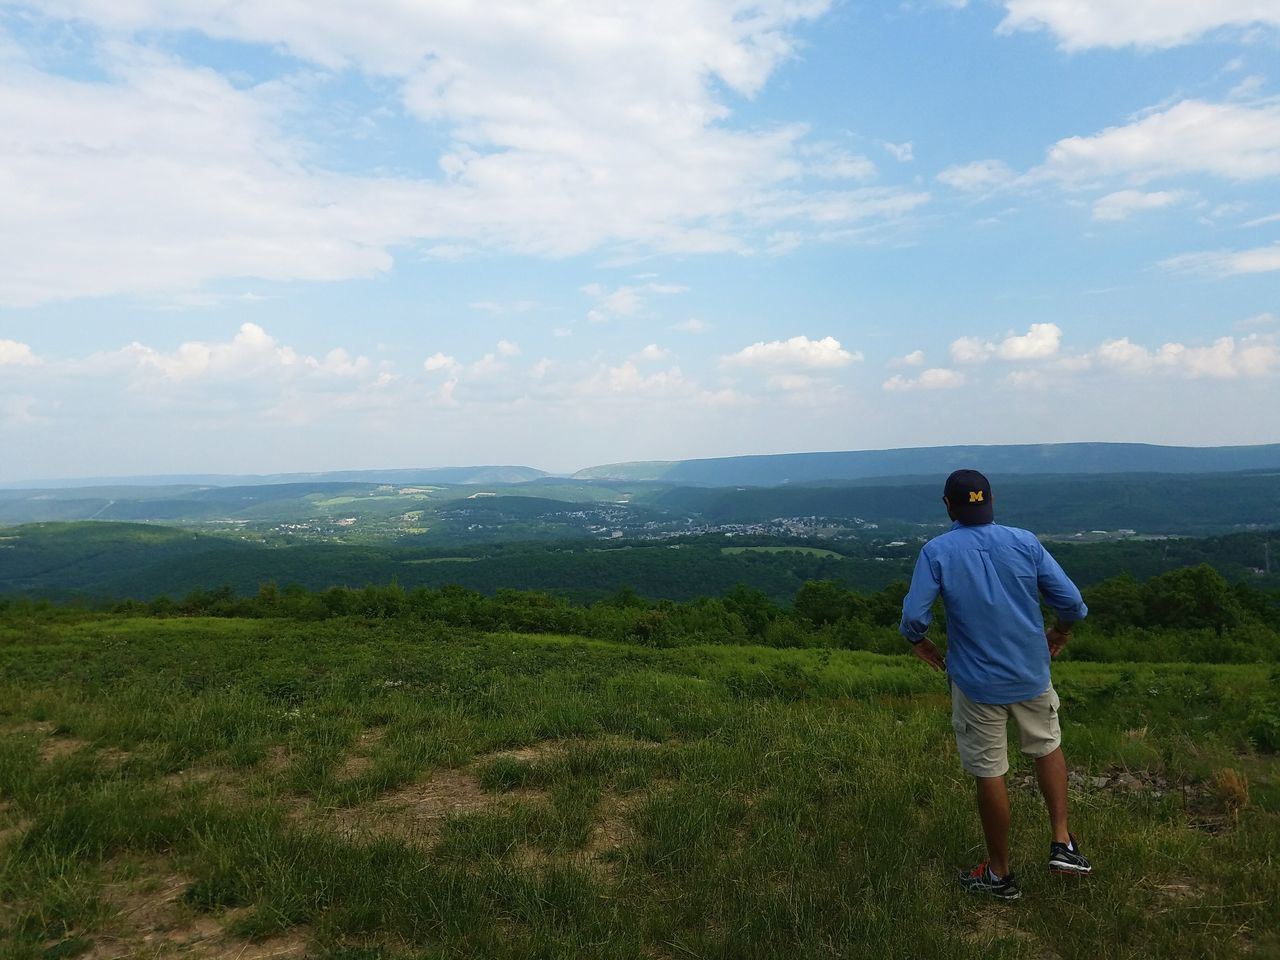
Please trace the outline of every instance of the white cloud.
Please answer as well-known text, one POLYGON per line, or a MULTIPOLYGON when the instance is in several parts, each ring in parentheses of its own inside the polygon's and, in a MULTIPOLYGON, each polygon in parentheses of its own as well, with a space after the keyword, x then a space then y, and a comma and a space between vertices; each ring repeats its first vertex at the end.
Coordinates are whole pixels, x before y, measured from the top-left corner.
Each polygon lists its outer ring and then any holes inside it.
POLYGON ((972 336, 959 338, 950 344, 950 352, 953 362, 966 365, 982 363, 993 357, 1011 361, 1047 359, 1055 355, 1059 349, 1062 333, 1059 327, 1052 323, 1032 323, 1026 334, 1008 336, 997 343, 972 336))
POLYGON ((1075 183, 1103 177, 1122 177, 1137 185, 1161 177, 1204 173, 1242 182, 1280 175, 1280 102, 1251 106, 1184 100, 1166 109, 1151 113, 1126 125, 1111 127, 1091 136, 1074 136, 1059 141, 1049 150, 1045 164, 1028 175, 1032 179, 1050 178, 1075 183))
POLYGON ((1092 357, 1088 353, 1065 356, 1058 358, 1048 365, 1049 369, 1066 374, 1078 373, 1092 369, 1094 362, 1092 357))
POLYGON ((886 141, 882 141, 882 146, 893 157, 900 162, 910 162, 914 159, 913 144, 909 141, 899 144, 886 141))
POLYGON ((1104 195, 1094 206, 1095 220, 1123 220, 1136 211, 1173 205, 1191 196, 1185 191, 1140 191, 1132 188, 1159 179, 1204 174, 1242 183, 1280 176, 1280 101, 1264 101, 1254 104, 1208 102, 1201 100, 1183 100, 1173 105, 1148 111, 1127 123, 1107 128, 1095 134, 1062 138, 1048 149, 1044 163, 1020 175, 998 160, 983 160, 948 168, 937 175, 940 181, 961 190, 975 192, 1004 187, 1029 187, 1050 182, 1069 189, 1096 187, 1112 179, 1131 186, 1104 195))
POLYGON ((466 368, 467 377, 471 380, 482 380, 491 379, 504 372, 507 366, 505 362, 499 359, 495 353, 486 353, 479 359, 466 368))
POLYGON ((576 385, 573 392, 579 396, 599 398, 648 397, 657 398, 677 396, 684 397, 696 392, 696 385, 687 380, 677 366, 645 376, 633 361, 628 360, 617 366, 606 366, 584 381, 576 385))
POLYGON ((767 380, 767 385, 777 389, 789 392, 797 392, 811 389, 814 384, 813 378, 807 375, 790 373, 772 374, 767 380))
POLYGON ((812 340, 801 334, 784 341, 758 342, 722 359, 723 364, 750 367, 762 366, 825 369, 839 368, 862 359, 862 353, 845 350, 837 340, 829 336, 819 340, 812 340))
POLYGON ((518 356, 521 352, 520 346, 515 342, 505 339, 500 339, 497 344, 497 351, 500 356, 507 357, 511 357, 518 356))
POLYGON ((1042 389, 1048 384, 1041 370, 1016 370, 1008 373, 1004 379, 1008 385, 1017 389, 1042 389))
POLYGON ((923 350, 915 350, 901 357, 890 361, 890 365, 899 366, 917 367, 923 365, 925 357, 923 350))
POLYGON ((650 295, 669 296, 687 292, 688 288, 680 285, 655 283, 651 282, 640 285, 625 285, 612 289, 597 283, 582 286, 581 291, 594 299, 595 303, 587 313, 587 320, 592 323, 605 323, 615 319, 624 319, 644 315, 650 295))
POLYGON ((9 365, 34 365, 38 363, 38 359, 28 344, 0 338, 0 366, 9 365))
POLYGON ((1002 160, 988 159, 945 168, 937 177, 940 182, 957 189, 969 192, 989 190, 1009 184, 1016 179, 1016 175, 1002 160))
MULTIPOLYGON (((230 341, 221 343, 194 341, 184 342, 171 352, 160 351, 136 342, 114 355, 99 355, 99 362, 110 365, 114 359, 121 358, 141 371, 156 371, 168 380, 176 382, 200 379, 243 380, 278 371, 322 370, 325 366, 314 358, 301 356, 290 347, 280 344, 259 325, 245 322, 230 341)), ((345 354, 334 360, 340 364, 345 354)))
POLYGON ((322 360, 311 357, 304 358, 304 364, 314 371, 335 376, 346 377, 360 376, 367 373, 371 370, 372 364, 368 358, 363 356, 352 356, 343 348, 335 348, 326 354, 322 360))
POLYGON ((441 370, 447 370, 451 371, 458 368, 459 364, 455 357, 447 355, 442 352, 437 352, 425 360, 423 365, 425 370, 429 372, 433 372, 441 370))
POLYGON ((1258 377, 1280 372, 1280 344, 1275 336, 1255 333, 1239 339, 1229 336, 1220 337, 1208 346, 1189 346, 1174 342, 1166 343, 1154 351, 1134 343, 1127 338, 1104 341, 1094 353, 1101 367, 1139 374, 1163 372, 1190 378, 1232 379, 1258 377))
POLYGON ((520 300, 510 302, 488 301, 475 301, 468 304, 469 308, 496 316, 510 314, 518 314, 527 312, 537 306, 537 302, 530 300, 520 300))
POLYGON ((1241 224, 1242 227, 1253 227, 1274 222, 1280 222, 1280 213, 1276 213, 1256 218, 1241 224))
POLYGON ((670 352, 656 344, 651 343, 647 345, 640 351, 633 356, 633 360, 650 362, 665 359, 670 352))
POLYGON ((730 388, 723 388, 715 391, 705 390, 700 392, 694 399, 700 405, 712 407, 726 407, 747 406, 755 404, 756 400, 752 397, 730 388))
POLYGON ((73 81, 20 61, 8 62, 0 104, 0 163, 24 189, 7 204, 0 235, 0 301, 24 305, 62 297, 185 291, 228 276, 311 281, 367 276, 390 270, 395 248, 413 245, 431 257, 461 258, 492 249, 557 258, 609 247, 626 254, 750 251, 781 230, 807 237, 843 227, 897 219, 928 197, 890 188, 810 190, 811 178, 864 179, 875 173, 869 160, 811 140, 803 124, 754 129, 733 126, 729 98, 753 96, 794 52, 793 29, 827 10, 827 0, 658 0, 644 4, 495 0, 480 7, 381 0, 359 4, 279 5, 167 0, 52 0, 21 5, 52 36, 60 18, 79 18, 99 27, 102 79, 73 81), (324 109, 299 79, 276 79, 249 87, 131 46, 135 36, 152 45, 185 31, 282 50, 322 71, 362 70, 445 145, 439 158, 406 156, 401 176, 356 176, 321 169, 300 133, 324 109))
POLYGON ((873 162, 864 156, 853 154, 827 144, 817 144, 801 148, 800 152, 806 159, 806 173, 811 176, 827 179, 871 180, 875 178, 877 171, 873 162))
POLYGON ((102 423, 107 436, 117 436, 135 422, 166 422, 164 450, 206 430, 213 435, 242 424, 247 434, 270 425, 319 423, 331 415, 361 415, 386 408, 392 397, 401 395, 401 379, 390 368, 339 346, 314 356, 283 343, 256 324, 245 323, 227 340, 185 341, 171 347, 135 342, 123 347, 77 356, 40 358, 40 365, 24 376, 33 405, 50 429, 85 439, 102 423))
POLYGON ((891 392, 913 390, 935 390, 956 388, 965 384, 966 379, 963 373, 947 368, 931 368, 925 370, 915 378, 908 378, 900 374, 891 377, 882 384, 883 389, 891 392))
POLYGON ((671 329, 686 333, 697 334, 703 333, 710 329, 710 325, 698 318, 690 318, 672 325, 671 329))
POLYGON ((1237 329, 1265 329, 1280 325, 1280 315, 1273 313, 1267 312, 1252 316, 1235 324, 1237 329))
POLYGON ((994 351, 994 344, 976 337, 966 336, 957 339, 950 344, 949 350, 953 362, 961 364, 974 364, 984 362, 988 359, 994 351))
POLYGON ((1197 273, 1214 277, 1223 277, 1276 271, 1280 270, 1280 242, 1269 246, 1237 251, 1224 250, 1185 254, 1161 261, 1161 266, 1171 270, 1197 273))
POLYGON ((36 413, 37 399, 30 395, 19 395, 0 398, 0 428, 25 428, 43 426, 48 419, 36 413))
POLYGON ((1122 190, 1105 195, 1094 202, 1092 216, 1095 221, 1120 221, 1128 219, 1133 213, 1166 207, 1180 202, 1187 195, 1180 191, 1143 192, 1132 190, 1122 190))
POLYGON ((1280 6, 1269 0, 1122 0, 1004 0, 1007 13, 999 28, 1000 32, 1047 29, 1056 35, 1062 47, 1069 50, 1102 47, 1136 46, 1166 48, 1188 43, 1220 28, 1243 28, 1255 25, 1280 26, 1280 6))
POLYGON ((126 51, 106 63, 111 82, 82 82, 49 75, 8 60, 0 90, 0 170, 23 189, 9 192, 0 226, 0 302, 25 306, 59 298, 127 293, 161 293, 196 288, 214 278, 254 276, 278 280, 326 280, 371 275, 390 267, 389 245, 410 238, 415 198, 402 183, 309 172, 278 130, 279 114, 262 88, 238 89, 212 71, 181 67, 152 54, 126 51))
POLYGON ((1246 77, 1230 89, 1227 96, 1232 99, 1249 99, 1257 95, 1265 84, 1266 80, 1264 76, 1255 74, 1246 77))
POLYGON ((1060 345, 1062 333, 1059 327, 1052 323, 1037 323, 1031 324, 1027 334, 1010 336, 1003 340, 996 348, 996 354, 1000 359, 1013 360, 1045 359, 1056 354, 1060 345))

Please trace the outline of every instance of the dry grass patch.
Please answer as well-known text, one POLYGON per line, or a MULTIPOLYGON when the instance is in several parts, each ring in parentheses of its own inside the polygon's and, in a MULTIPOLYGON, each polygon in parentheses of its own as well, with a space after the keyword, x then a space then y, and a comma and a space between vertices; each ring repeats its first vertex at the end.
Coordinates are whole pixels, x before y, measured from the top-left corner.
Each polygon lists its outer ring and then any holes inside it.
POLYGON ((589 839, 583 851, 584 856, 592 861, 610 856, 618 850, 633 843, 637 839, 632 813, 651 799, 657 791, 655 787, 648 790, 622 795, 609 794, 605 796, 596 812, 589 839))
POLYGON ((572 738, 540 741, 522 746, 494 751, 476 756, 472 761, 472 765, 482 765, 497 761, 508 761, 532 763, 561 758, 574 750, 609 749, 626 749, 657 750, 672 746, 674 741, 639 740, 619 735, 607 735, 599 738, 572 738))
POLYGON ((384 728, 371 728, 362 731, 358 736, 351 752, 345 758, 337 776, 338 782, 348 782, 364 775, 372 768, 372 757, 384 739, 385 733, 384 728))
POLYGON ((305 957, 307 950, 306 930, 300 928, 266 940, 250 942, 227 931, 249 908, 241 908, 214 915, 200 913, 183 901, 191 880, 161 860, 142 864, 143 876, 135 876, 137 864, 124 865, 116 871, 117 877, 103 886, 102 899, 109 907, 101 929, 90 931, 84 936, 93 944, 82 956, 88 960, 123 960, 130 957, 158 960, 181 957, 202 960, 259 960, 305 957))
POLYGON ((23 819, 4 826, 0 826, 0 849, 20 839, 21 837, 31 825, 31 821, 23 819))
POLYGON ((546 802, 545 795, 538 790, 520 789, 498 795, 485 791, 476 776, 469 769, 441 769, 424 779, 395 789, 366 804, 352 807, 331 808, 319 811, 305 804, 296 807, 294 814, 297 819, 320 817, 344 834, 358 837, 391 836, 419 846, 429 846, 439 838, 442 825, 450 817, 471 813, 508 810, 521 801, 546 802))
POLYGON ((1048 947, 1040 946, 1038 939, 1033 933, 1018 928, 1014 922, 1017 917, 1002 905, 984 901, 967 918, 967 922, 963 935, 964 939, 985 948, 1016 942, 1033 949, 1039 945, 1036 960, 1058 960, 1059 955, 1048 947))
POLYGON ((1188 879, 1178 879, 1159 883, 1150 883, 1150 888, 1153 892, 1157 901, 1156 909, 1164 911, 1170 909, 1175 905, 1187 900, 1200 899, 1204 894, 1203 887, 1198 886, 1192 881, 1188 879))
POLYGON ((40 740, 38 751, 42 762, 52 762, 75 753, 89 745, 89 741, 73 736, 56 734, 57 725, 50 721, 37 721, 19 725, 11 729, 15 734, 34 736, 40 740))

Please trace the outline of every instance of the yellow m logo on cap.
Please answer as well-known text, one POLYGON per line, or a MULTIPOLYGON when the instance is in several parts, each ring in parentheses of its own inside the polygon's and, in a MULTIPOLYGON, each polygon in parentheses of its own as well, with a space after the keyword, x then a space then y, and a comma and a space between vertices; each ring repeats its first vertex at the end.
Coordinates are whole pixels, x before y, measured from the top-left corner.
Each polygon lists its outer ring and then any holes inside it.
POLYGON ((969 503, 979 503, 984 502, 984 491, 978 490, 980 491, 969 491, 969 503))

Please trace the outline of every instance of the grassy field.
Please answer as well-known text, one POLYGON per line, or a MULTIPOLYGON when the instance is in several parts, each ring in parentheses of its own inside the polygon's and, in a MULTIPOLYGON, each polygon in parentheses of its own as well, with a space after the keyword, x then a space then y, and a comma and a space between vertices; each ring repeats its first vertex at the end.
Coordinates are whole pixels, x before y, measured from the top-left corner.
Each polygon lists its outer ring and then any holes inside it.
POLYGON ((906 656, 733 647, 656 650, 553 636, 481 635, 398 622, 129 619, 56 613, 43 620, 0 620, 0 958, 401 958, 811 958, 860 956, 961 958, 1264 957, 1280 955, 1280 763, 1251 746, 1249 728, 1277 680, 1266 667, 1066 664, 1054 667, 1065 718, 1075 829, 1097 872, 1085 880, 1046 873, 1047 824, 1021 759, 1012 772, 1015 862, 1025 897, 1011 905, 965 896, 953 876, 981 856, 971 788, 955 759, 944 682, 906 656))

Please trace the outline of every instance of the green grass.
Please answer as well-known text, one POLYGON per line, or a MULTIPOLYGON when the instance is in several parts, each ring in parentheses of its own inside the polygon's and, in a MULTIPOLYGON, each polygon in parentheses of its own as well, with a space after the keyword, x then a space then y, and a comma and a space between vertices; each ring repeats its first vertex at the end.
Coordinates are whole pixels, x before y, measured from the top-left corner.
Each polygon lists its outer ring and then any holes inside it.
POLYGON ((743 547, 722 547, 720 552, 725 555, 732 555, 746 553, 798 553, 818 557, 845 559, 844 555, 834 551, 820 548, 794 546, 745 546, 743 547))
POLYGON ((1092 776, 1126 770, 1170 781, 1164 793, 1073 789, 1073 823, 1098 871, 1082 883, 1043 872, 1047 835, 1040 800, 1020 782, 1030 768, 1019 758, 1013 769, 1015 867, 1023 874, 1024 900, 1011 905, 966 898, 952 876, 981 856, 970 785, 955 761, 944 682, 909 658, 856 653, 715 647, 656 650, 559 636, 481 635, 398 622, 336 621, 144 620, 68 615, 0 627, 0 957, 211 955, 348 957, 643 958, 887 957, 1058 958, 1275 956, 1274 918, 1280 903, 1280 784, 1276 758, 1250 743, 1251 708, 1276 682, 1264 666, 1057 664, 1070 766, 1092 776))

